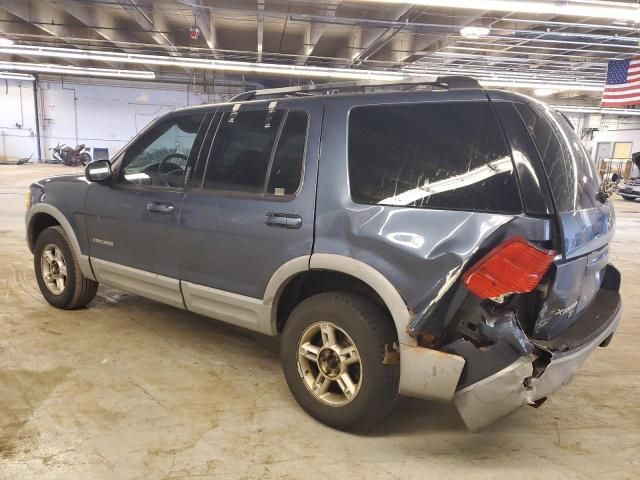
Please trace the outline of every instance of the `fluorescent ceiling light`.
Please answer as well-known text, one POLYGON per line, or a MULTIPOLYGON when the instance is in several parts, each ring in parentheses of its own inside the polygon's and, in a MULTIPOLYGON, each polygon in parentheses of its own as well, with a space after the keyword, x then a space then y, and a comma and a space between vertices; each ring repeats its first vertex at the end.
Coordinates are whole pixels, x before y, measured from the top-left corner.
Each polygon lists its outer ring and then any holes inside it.
POLYGON ((0 46, 9 46, 14 44, 14 41, 10 39, 4 38, 0 38, 0 46))
POLYGON ((405 0, 358 0, 362 1, 395 4, 405 4, 409 3, 414 5, 477 10, 525 13, 540 15, 551 15, 556 16, 560 15, 630 21, 636 23, 640 22, 640 11, 637 5, 631 4, 625 5, 620 3, 616 4, 595 4, 590 2, 568 1, 545 1, 509 0, 477 0, 473 1, 465 0, 416 0, 409 2, 405 0))
POLYGON ((537 88, 544 88, 561 91, 583 91, 600 92, 604 90, 604 86, 584 84, 583 85, 577 84, 576 85, 559 83, 555 84, 543 81, 514 81, 490 79, 479 79, 479 82, 486 87, 497 87, 520 88, 534 89, 537 88))
POLYGON ((546 97, 552 95, 558 91, 552 89, 546 88, 536 88, 533 92, 535 96, 542 97, 546 97))
MULTIPOLYGON (((560 81, 549 83, 548 79, 532 80, 533 73, 523 73, 522 79, 514 80, 515 73, 505 78, 497 77, 494 70, 481 73, 473 72, 469 69, 449 69, 434 65, 418 71, 408 69, 396 71, 369 70, 290 65, 267 63, 259 63, 154 55, 48 47, 26 46, 0 47, 0 53, 8 53, 26 56, 39 56, 68 59, 115 62, 149 65, 170 66, 187 68, 279 75, 344 79, 349 80, 399 81, 423 79, 427 81, 435 80, 437 75, 475 75, 485 87, 533 88, 551 88, 557 90, 586 91, 603 91, 603 86, 595 82, 576 84, 569 79, 565 82, 560 81)), ((54 68, 66 70, 58 73, 70 73, 74 70, 82 71, 79 75, 86 74, 90 71, 117 72, 106 76, 126 77, 125 72, 132 74, 133 78, 153 78, 153 73, 140 71, 99 69, 84 69, 77 67, 42 66, 48 70, 35 70, 33 64, 24 63, 21 71, 50 71, 54 68)))
POLYGON ((478 38, 489 35, 491 31, 490 27, 474 26, 467 26, 460 29, 460 33, 463 37, 470 38, 478 38))
POLYGON ((16 73, 8 72, 0 72, 0 79, 9 80, 13 80, 34 81, 35 79, 34 75, 16 73))
POLYGON ((385 71, 304 66, 264 63, 256 63, 237 61, 218 60, 183 57, 172 57, 160 55, 135 54, 101 51, 47 47, 21 46, 0 47, 0 53, 6 53, 27 56, 40 56, 56 58, 130 63, 147 65, 170 66, 199 69, 280 75, 345 79, 352 80, 398 80, 412 76, 424 76, 394 71, 385 71))
POLYGON ((551 105, 552 108, 562 112, 607 115, 630 116, 640 116, 640 110, 634 109, 612 108, 589 107, 565 105, 551 105))
POLYGON ((54 65, 48 64, 39 64, 23 63, 0 61, 0 68, 7 70, 46 73, 76 75, 106 78, 124 78, 146 80, 151 80, 155 78, 155 73, 150 71, 141 71, 112 69, 92 68, 54 65))

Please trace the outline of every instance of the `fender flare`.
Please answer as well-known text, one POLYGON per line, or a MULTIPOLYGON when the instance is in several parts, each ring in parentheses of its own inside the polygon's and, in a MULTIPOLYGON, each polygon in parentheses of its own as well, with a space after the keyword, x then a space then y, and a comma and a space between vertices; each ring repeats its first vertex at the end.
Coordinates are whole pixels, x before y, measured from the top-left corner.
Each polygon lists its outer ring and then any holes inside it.
POLYGON ((273 308, 277 301, 281 292, 291 278, 299 273, 311 270, 327 270, 347 274, 361 280, 372 288, 381 298, 391 313, 397 332, 399 342, 403 344, 416 345, 415 339, 409 336, 406 330, 410 319, 410 311, 399 293, 387 278, 375 269, 361 261, 343 255, 315 253, 309 256, 303 256, 292 259, 281 266, 272 276, 268 284, 263 297, 263 303, 271 308, 271 329, 276 334, 275 320, 277 308, 273 308))
POLYGON ((416 345, 416 340, 408 335, 407 329, 411 316, 409 308, 397 290, 389 280, 377 270, 364 262, 343 255, 319 253, 311 255, 310 264, 310 269, 329 270, 344 273, 352 276, 362 281, 371 287, 381 298, 390 312, 397 331, 398 339, 401 344, 416 345))
POLYGON ((46 214, 54 218, 64 230, 71 243, 71 247, 79 265, 82 273, 85 277, 95 281, 96 279, 90 264, 89 256, 82 253, 77 237, 70 223, 61 211, 52 205, 45 203, 39 203, 32 206, 29 210, 26 219, 27 242, 32 249, 31 240, 30 241, 34 218, 39 214, 46 214))

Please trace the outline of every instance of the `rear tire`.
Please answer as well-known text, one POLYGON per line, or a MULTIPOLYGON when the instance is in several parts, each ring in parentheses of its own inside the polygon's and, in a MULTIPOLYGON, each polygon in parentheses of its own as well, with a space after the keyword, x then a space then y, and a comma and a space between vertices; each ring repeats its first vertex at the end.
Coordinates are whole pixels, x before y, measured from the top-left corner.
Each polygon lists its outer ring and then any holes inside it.
POLYGON ((324 424, 343 430, 360 429, 376 423, 391 411, 398 396, 399 376, 399 364, 383 364, 386 349, 392 349, 397 337, 393 322, 379 306, 363 295, 343 292, 329 292, 315 295, 301 302, 293 311, 287 321, 282 335, 281 358, 285 377, 292 394, 301 407, 310 415, 324 424))
POLYGON ((624 200, 629 201, 635 201, 635 197, 625 196, 626 195, 621 195, 624 200))
POLYGON ((71 310, 86 306, 95 297, 99 283, 85 277, 82 273, 77 260, 73 253, 69 239, 63 228, 58 225, 44 229, 37 239, 34 250, 34 268, 38 285, 42 294, 48 303, 58 308, 71 310))

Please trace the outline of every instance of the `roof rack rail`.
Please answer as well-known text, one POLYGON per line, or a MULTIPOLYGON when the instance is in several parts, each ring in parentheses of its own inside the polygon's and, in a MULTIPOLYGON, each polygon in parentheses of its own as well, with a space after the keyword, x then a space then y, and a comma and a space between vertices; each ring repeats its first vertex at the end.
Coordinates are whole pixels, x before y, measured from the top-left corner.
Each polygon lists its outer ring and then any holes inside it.
POLYGON ((298 96, 318 94, 332 95, 341 93, 360 92, 364 92, 368 88, 395 86, 401 89, 404 87, 431 86, 444 89, 481 89, 482 87, 475 78, 463 76, 440 76, 435 79, 435 81, 413 80, 408 79, 391 82, 360 81, 327 83, 247 91, 236 95, 229 100, 229 102, 235 102, 252 100, 260 98, 280 98, 288 96, 298 96))

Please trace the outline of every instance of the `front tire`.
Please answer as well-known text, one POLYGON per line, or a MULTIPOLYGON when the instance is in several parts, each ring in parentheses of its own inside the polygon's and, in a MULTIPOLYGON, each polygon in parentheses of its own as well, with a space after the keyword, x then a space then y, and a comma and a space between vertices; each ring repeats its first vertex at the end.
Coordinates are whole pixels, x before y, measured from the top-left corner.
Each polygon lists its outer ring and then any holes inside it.
POLYGON ((96 295, 98 283, 85 277, 82 273, 76 258, 73 254, 67 234, 61 226, 54 226, 44 229, 37 239, 34 250, 34 268, 39 288, 47 302, 58 308, 71 310, 86 306, 96 295))
POLYGON ((307 413, 321 422, 337 429, 346 430, 360 429, 376 423, 391 411, 398 395, 399 364, 382 364, 386 350, 392 349, 398 338, 392 321, 379 306, 363 295, 343 292, 329 292, 315 295, 301 302, 292 312, 285 326, 282 337, 281 356, 285 378, 294 398, 307 413))

